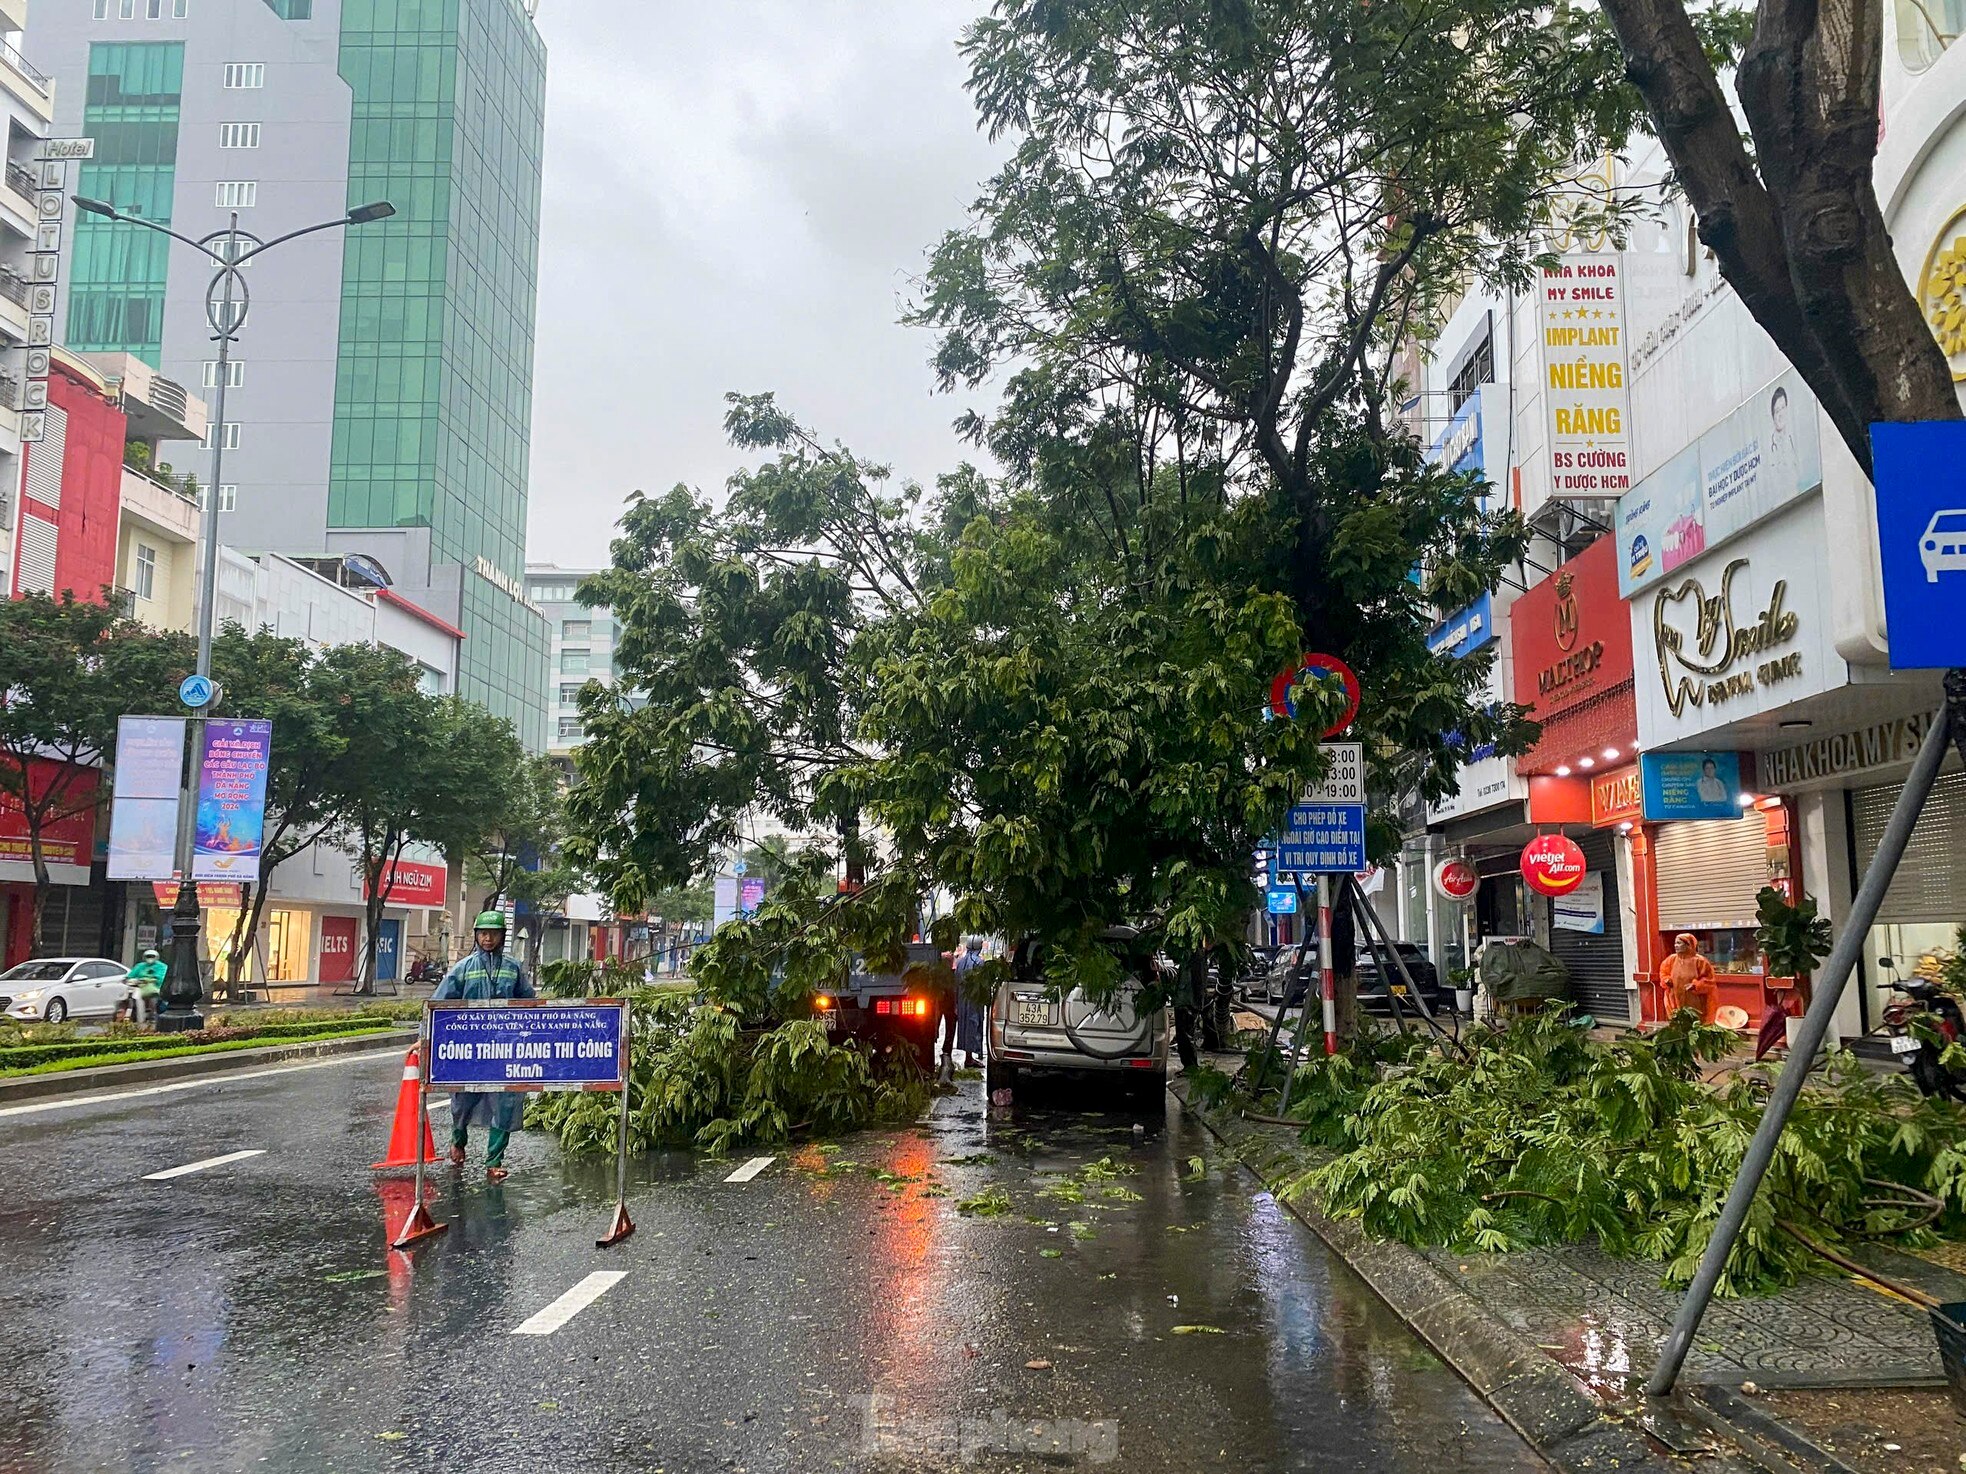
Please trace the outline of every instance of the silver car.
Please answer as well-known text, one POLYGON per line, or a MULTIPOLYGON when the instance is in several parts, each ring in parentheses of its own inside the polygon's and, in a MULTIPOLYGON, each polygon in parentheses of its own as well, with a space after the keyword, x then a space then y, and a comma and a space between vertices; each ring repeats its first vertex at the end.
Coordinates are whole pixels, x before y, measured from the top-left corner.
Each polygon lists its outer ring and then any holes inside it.
POLYGON ((30 960, 0 974, 0 1011, 13 1020, 59 1023, 70 1017, 114 1016, 118 1005, 134 993, 126 980, 128 970, 122 963, 102 958, 66 957, 30 960))
POLYGON ((1042 945, 1027 940, 1017 946, 1010 957, 1010 977, 996 988, 990 1008, 986 1047, 987 1089, 1015 1089, 1028 1071, 1054 1071, 1103 1076, 1123 1086, 1134 1102, 1152 1107, 1162 1101, 1168 1073, 1170 1013, 1166 1007, 1140 1008, 1141 994, 1157 980, 1153 958, 1132 928, 1108 928, 1099 940, 1118 954, 1125 976, 1114 998, 1101 1008, 1077 989, 1058 1000, 1046 984, 1042 945))

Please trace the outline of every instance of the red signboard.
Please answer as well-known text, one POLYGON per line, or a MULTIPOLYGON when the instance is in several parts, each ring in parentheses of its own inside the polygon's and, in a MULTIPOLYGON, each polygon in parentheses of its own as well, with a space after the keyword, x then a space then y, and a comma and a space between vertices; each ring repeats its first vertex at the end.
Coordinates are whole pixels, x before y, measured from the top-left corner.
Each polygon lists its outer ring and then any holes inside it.
POLYGON ((352 981, 354 977, 358 923, 355 917, 321 916, 321 931, 319 977, 323 983, 339 983, 352 981))
POLYGON ((447 871, 445 865, 398 860, 388 871, 384 888, 385 905, 408 907, 441 907, 446 903, 447 887, 447 871))
POLYGON ((1527 844, 1521 854, 1521 869, 1524 880, 1532 889, 1549 896, 1558 897, 1569 894, 1581 885, 1587 870, 1586 859, 1580 847, 1565 835, 1542 835, 1527 844))
POLYGON ((1534 708, 1536 719, 1546 722, 1634 678, 1629 609, 1618 593, 1615 539, 1607 534, 1519 597, 1510 609, 1516 702, 1534 708))
MULTIPOLYGON (((197 884, 197 894, 200 907, 206 909, 239 909, 243 902, 243 885, 236 882, 203 881, 197 884)), ((152 882, 153 892, 159 905, 168 912, 175 904, 179 887, 177 881, 152 882)))
MULTIPOLYGON (((66 811, 82 805, 83 813, 68 813, 42 826, 42 847, 44 859, 51 865, 88 867, 93 860, 96 817, 94 802, 100 775, 92 768, 72 769, 65 787, 56 802, 56 808, 66 811)), ((0 861, 31 861, 31 847, 26 819, 18 800, 10 793, 0 792, 0 861)), ((68 765, 51 760, 34 758, 27 761, 30 792, 41 800, 68 765)))
POLYGON ((1442 861, 1434 868, 1433 879, 1434 887, 1444 898, 1464 902, 1473 896, 1479 885, 1479 875, 1473 866, 1464 860, 1451 858, 1442 861))
POLYGON ((1590 784, 1591 804, 1591 822, 1599 828, 1621 823, 1637 823, 1642 817, 1642 786, 1639 768, 1636 764, 1593 776, 1590 784))

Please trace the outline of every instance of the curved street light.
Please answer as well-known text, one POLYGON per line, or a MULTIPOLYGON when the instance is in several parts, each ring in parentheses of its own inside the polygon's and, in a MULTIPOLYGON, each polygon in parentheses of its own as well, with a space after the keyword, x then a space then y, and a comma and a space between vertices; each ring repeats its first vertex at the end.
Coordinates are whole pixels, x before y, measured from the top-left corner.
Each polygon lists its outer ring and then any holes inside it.
MULTIPOLYGON (((239 268, 274 247, 315 232, 380 221, 397 213, 389 201, 374 201, 351 208, 344 216, 310 225, 264 241, 238 229, 238 212, 232 212, 226 228, 195 239, 99 200, 73 195, 78 210, 108 221, 142 226, 195 249, 218 267, 206 291, 207 316, 218 346, 211 475, 201 519, 203 546, 197 638, 196 674, 209 678, 211 672, 218 538, 218 510, 225 444, 225 409, 230 347, 245 321, 250 305, 250 290, 239 268)), ((157 1022, 160 1033, 199 1028, 204 1020, 195 1009, 203 994, 197 949, 202 920, 193 871, 197 769, 203 748, 204 714, 200 710, 189 719, 190 760, 186 785, 181 797, 175 856, 179 885, 171 916, 170 959, 157 1022)))

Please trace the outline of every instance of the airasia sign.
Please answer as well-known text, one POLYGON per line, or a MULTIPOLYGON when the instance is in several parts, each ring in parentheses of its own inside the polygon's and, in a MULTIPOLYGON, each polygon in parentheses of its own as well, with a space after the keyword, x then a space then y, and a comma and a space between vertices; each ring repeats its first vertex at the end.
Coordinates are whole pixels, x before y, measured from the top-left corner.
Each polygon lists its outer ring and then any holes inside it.
POLYGON ((1433 874, 1433 883, 1437 892, 1445 898, 1459 902, 1465 902, 1474 896, 1479 884, 1479 875, 1473 866, 1461 859, 1447 859, 1436 865, 1433 874))
POLYGON ((1521 853, 1521 873, 1532 890, 1555 898, 1569 894, 1581 885, 1587 870, 1587 863, 1581 848, 1573 841, 1563 835, 1544 835, 1530 841, 1521 853))

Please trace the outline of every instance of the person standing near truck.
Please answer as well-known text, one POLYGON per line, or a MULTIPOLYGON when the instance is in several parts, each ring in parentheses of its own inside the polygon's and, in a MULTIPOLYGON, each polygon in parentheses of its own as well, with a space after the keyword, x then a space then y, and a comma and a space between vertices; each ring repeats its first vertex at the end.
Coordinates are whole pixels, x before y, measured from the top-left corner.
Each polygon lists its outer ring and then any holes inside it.
MULTIPOLYGON (((519 964, 505 953, 506 921, 503 912, 488 910, 479 914, 474 924, 476 949, 455 965, 432 994, 432 1000, 497 1001, 534 998, 536 994, 519 964)), ((471 1091, 452 1094, 450 1163, 461 1167, 465 1161, 469 1125, 481 1124, 488 1128, 486 1163, 488 1181, 500 1182, 509 1174, 502 1164, 510 1136, 520 1120, 525 1098, 522 1093, 502 1091, 471 1091)))

